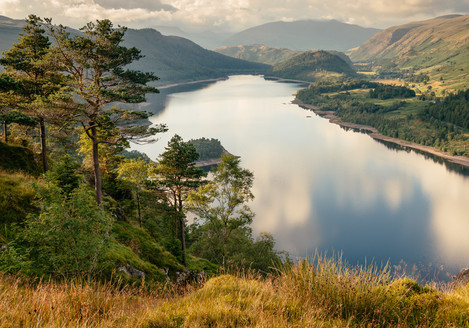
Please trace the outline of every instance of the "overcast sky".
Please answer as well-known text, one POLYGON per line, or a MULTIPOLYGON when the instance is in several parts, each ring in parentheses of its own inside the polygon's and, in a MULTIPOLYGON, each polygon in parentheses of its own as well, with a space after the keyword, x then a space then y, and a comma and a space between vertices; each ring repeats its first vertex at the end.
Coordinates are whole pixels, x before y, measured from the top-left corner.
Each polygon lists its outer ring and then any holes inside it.
POLYGON ((42 17, 53 17, 53 22, 79 28, 89 21, 107 18, 118 24, 134 28, 152 27, 160 25, 178 26, 189 32, 192 29, 236 32, 254 26, 269 22, 282 20, 287 21, 306 19, 336 19, 343 22, 369 27, 384 28, 412 21, 420 20, 453 13, 469 14, 469 0, 0 0, 0 15, 21 19, 32 13, 42 17))

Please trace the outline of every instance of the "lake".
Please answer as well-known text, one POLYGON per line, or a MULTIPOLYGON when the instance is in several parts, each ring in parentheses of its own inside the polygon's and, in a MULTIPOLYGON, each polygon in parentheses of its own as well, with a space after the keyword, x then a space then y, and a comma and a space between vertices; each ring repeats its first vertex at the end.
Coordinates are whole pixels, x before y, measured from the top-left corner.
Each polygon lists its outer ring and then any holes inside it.
POLYGON ((292 257, 309 257, 317 250, 330 254, 340 252, 349 263, 354 264, 391 262, 397 270, 419 271, 422 279, 431 279, 437 275, 441 278, 469 266, 469 178, 466 170, 440 162, 416 152, 397 148, 374 140, 365 134, 346 130, 292 103, 296 91, 301 88, 300 84, 269 81, 260 76, 232 76, 227 80, 209 84, 184 86, 167 90, 150 98, 144 109, 156 113, 150 120, 154 123, 166 123, 169 129, 156 144, 131 146, 156 159, 172 136, 177 133, 187 140, 200 137, 217 138, 228 151, 241 157, 242 166, 254 172, 255 180, 253 191, 255 199, 250 206, 256 214, 252 227, 255 233, 269 232, 275 237, 277 249, 288 251, 292 257))

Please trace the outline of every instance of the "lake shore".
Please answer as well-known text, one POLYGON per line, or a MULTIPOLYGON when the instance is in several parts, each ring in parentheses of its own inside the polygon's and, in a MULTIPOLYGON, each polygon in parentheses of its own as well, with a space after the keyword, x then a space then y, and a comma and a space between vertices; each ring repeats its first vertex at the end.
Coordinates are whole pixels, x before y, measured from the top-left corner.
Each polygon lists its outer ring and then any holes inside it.
POLYGON ((440 157, 450 162, 468 167, 469 167, 469 158, 461 156, 455 156, 448 154, 433 147, 423 145, 395 138, 390 137, 380 134, 376 128, 369 126, 352 123, 343 121, 331 111, 322 111, 312 105, 305 104, 295 98, 292 103, 296 104, 303 108, 311 110, 316 114, 324 118, 329 120, 329 122, 344 127, 367 131, 370 137, 374 139, 385 141, 404 147, 410 148, 427 153, 440 157))
POLYGON ((170 88, 175 87, 186 85, 190 85, 195 84, 209 82, 214 82, 223 81, 228 79, 228 77, 221 77, 219 78, 208 79, 202 80, 192 81, 177 83, 160 86, 157 87, 157 89, 166 89, 170 88))

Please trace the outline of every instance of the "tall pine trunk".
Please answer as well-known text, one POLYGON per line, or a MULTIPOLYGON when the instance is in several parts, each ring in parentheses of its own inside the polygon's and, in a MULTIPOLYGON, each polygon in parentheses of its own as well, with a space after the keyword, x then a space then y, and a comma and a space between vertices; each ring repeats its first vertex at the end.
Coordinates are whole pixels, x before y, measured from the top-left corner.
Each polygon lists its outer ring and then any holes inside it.
POLYGON ((47 173, 48 168, 47 157, 46 138, 46 132, 44 118, 40 118, 39 121, 40 138, 41 142, 41 154, 43 167, 43 171, 47 173))
POLYGON ((185 225, 184 221, 185 219, 183 215, 181 215, 180 217, 180 221, 181 239, 182 245, 183 261, 183 265, 186 266, 186 253, 185 234, 185 225))
POLYGON ((180 225, 181 239, 183 258, 183 265, 186 266, 186 253, 185 234, 185 216, 183 210, 183 206, 182 201, 183 203, 181 192, 180 190, 177 194, 177 211, 179 215, 180 225))
POLYGON ((4 140, 5 143, 8 143, 8 124, 6 120, 3 123, 4 140))
POLYGON ((94 127, 94 122, 91 122, 92 127, 91 128, 92 150, 93 165, 94 171, 95 189, 96 199, 98 204, 102 204, 102 181, 100 167, 99 162, 98 141, 97 130, 95 126, 94 127))
POLYGON ((138 211, 139 226, 142 227, 141 209, 141 205, 140 198, 138 191, 136 191, 137 204, 138 208, 137 207, 138 211))

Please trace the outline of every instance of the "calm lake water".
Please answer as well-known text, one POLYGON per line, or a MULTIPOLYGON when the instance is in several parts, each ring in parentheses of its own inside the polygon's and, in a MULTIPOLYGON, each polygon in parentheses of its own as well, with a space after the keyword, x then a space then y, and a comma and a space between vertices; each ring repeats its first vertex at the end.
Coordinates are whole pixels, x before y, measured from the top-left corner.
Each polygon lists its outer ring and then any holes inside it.
POLYGON ((407 273, 418 267, 422 278, 432 279, 436 271, 441 271, 440 277, 469 266, 469 179, 467 171, 454 169, 416 152, 397 149, 376 141, 365 134, 345 130, 292 103, 294 93, 303 86, 297 84, 268 81, 259 76, 235 76, 212 84, 175 88, 151 97, 145 109, 156 113, 150 120, 154 123, 166 123, 169 129, 156 144, 132 147, 146 153, 154 160, 163 151, 169 139, 177 133, 186 140, 203 137, 219 139, 224 147, 233 154, 241 156, 242 166, 254 172, 255 180, 253 191, 255 198, 251 205, 256 214, 252 229, 257 233, 265 231, 273 234, 278 250, 288 250, 293 257, 309 257, 317 250, 326 253, 341 252, 350 264, 390 261, 394 265, 407 266, 407 273))

